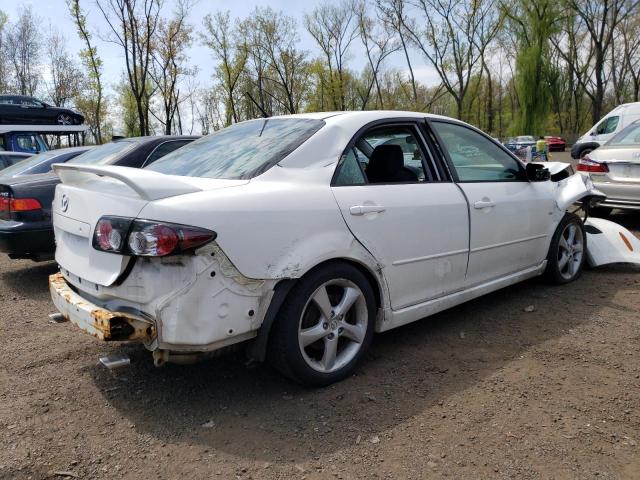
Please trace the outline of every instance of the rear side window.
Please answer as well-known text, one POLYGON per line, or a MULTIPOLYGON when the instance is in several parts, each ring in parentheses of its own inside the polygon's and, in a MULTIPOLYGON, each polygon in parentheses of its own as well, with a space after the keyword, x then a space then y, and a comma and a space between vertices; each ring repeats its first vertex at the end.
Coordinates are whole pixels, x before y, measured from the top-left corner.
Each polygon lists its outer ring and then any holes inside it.
POLYGON ((606 145, 611 146, 636 145, 640 145, 640 122, 637 122, 624 129, 619 133, 612 138, 606 145))
POLYGON ((172 175, 226 179, 245 179, 252 178, 262 173, 286 157, 319 130, 324 124, 323 120, 296 118, 269 118, 242 122, 218 131, 181 148, 165 156, 146 168, 158 172, 172 175))

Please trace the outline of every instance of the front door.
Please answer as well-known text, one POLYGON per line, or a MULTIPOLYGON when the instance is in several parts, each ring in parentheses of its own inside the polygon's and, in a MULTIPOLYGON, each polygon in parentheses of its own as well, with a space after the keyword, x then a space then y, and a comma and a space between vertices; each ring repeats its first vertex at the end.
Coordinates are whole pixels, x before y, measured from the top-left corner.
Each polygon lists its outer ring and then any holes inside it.
POLYGON ((354 140, 340 162, 333 184, 333 192, 345 220, 354 235, 372 254, 381 265, 389 289, 392 309, 396 310, 462 289, 468 258, 468 210, 466 200, 458 187, 439 172, 423 141, 417 125, 404 123, 380 126, 370 129, 354 140))
POLYGON ((431 121, 430 124, 437 134, 441 144, 447 152, 450 164, 457 177, 457 183, 464 193, 469 203, 471 233, 469 261, 466 286, 470 287, 539 265, 546 257, 553 225, 554 200, 551 191, 551 182, 528 182, 522 164, 492 140, 473 129, 460 124, 443 121, 431 121))

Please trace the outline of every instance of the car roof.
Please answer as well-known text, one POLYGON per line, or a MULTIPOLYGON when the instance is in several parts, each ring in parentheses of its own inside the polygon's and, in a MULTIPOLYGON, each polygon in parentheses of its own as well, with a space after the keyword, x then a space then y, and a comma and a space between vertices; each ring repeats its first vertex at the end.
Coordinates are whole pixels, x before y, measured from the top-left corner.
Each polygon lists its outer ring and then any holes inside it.
POLYGON ((373 121, 378 119, 382 120, 388 118, 400 117, 405 118, 422 118, 449 119, 451 118, 424 112, 389 110, 365 110, 363 111, 333 111, 323 112, 303 113, 291 115, 274 116, 268 118, 304 118, 325 120, 331 118, 338 120, 369 119, 373 121))
POLYGON ((22 156, 29 157, 33 155, 34 154, 22 152, 8 151, 0 151, 0 155, 2 156, 6 156, 10 155, 13 156, 17 155, 18 156, 22 156))
POLYGON ((182 135, 162 135, 160 136, 147 136, 133 137, 119 138, 112 141, 115 142, 120 142, 143 143, 155 141, 180 140, 194 140, 202 137, 199 136, 191 135, 192 136, 182 135))

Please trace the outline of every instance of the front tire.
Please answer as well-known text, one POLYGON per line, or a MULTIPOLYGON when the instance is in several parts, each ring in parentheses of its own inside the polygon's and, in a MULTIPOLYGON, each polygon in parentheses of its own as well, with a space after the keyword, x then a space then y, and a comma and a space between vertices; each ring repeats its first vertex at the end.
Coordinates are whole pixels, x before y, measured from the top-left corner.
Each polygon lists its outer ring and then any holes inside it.
POLYGON ((345 263, 332 263, 314 270, 300 280, 289 294, 282 307, 270 336, 269 359, 273 366, 286 376, 304 386, 313 387, 325 386, 343 379, 351 374, 371 344, 376 313, 376 304, 372 287, 367 279, 357 268, 345 263))
POLYGON ((577 279, 580 275, 582 271, 586 257, 587 239, 582 220, 577 215, 570 213, 566 213, 557 228, 552 238, 547 258, 547 265, 544 274, 547 280, 551 283, 559 285, 568 283, 577 279))

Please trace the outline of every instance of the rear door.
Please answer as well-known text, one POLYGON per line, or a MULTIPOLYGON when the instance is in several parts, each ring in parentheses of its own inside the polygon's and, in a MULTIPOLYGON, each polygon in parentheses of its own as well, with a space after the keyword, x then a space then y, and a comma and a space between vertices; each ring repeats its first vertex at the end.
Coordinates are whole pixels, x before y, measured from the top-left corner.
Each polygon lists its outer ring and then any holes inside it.
POLYGON ((343 155, 335 174, 332 189, 346 223, 359 242, 367 248, 381 265, 389 289, 392 309, 397 310, 460 290, 463 285, 468 253, 468 210, 466 201, 460 190, 438 167, 425 143, 418 124, 409 122, 377 125, 356 136, 343 155))
POLYGON ((470 222, 470 250, 466 284, 469 288, 540 264, 546 257, 549 240, 553 227, 553 211, 555 205, 551 190, 551 182, 527 182, 523 165, 489 138, 474 129, 459 123, 438 120, 429 122, 444 150, 457 183, 469 202, 470 222))

